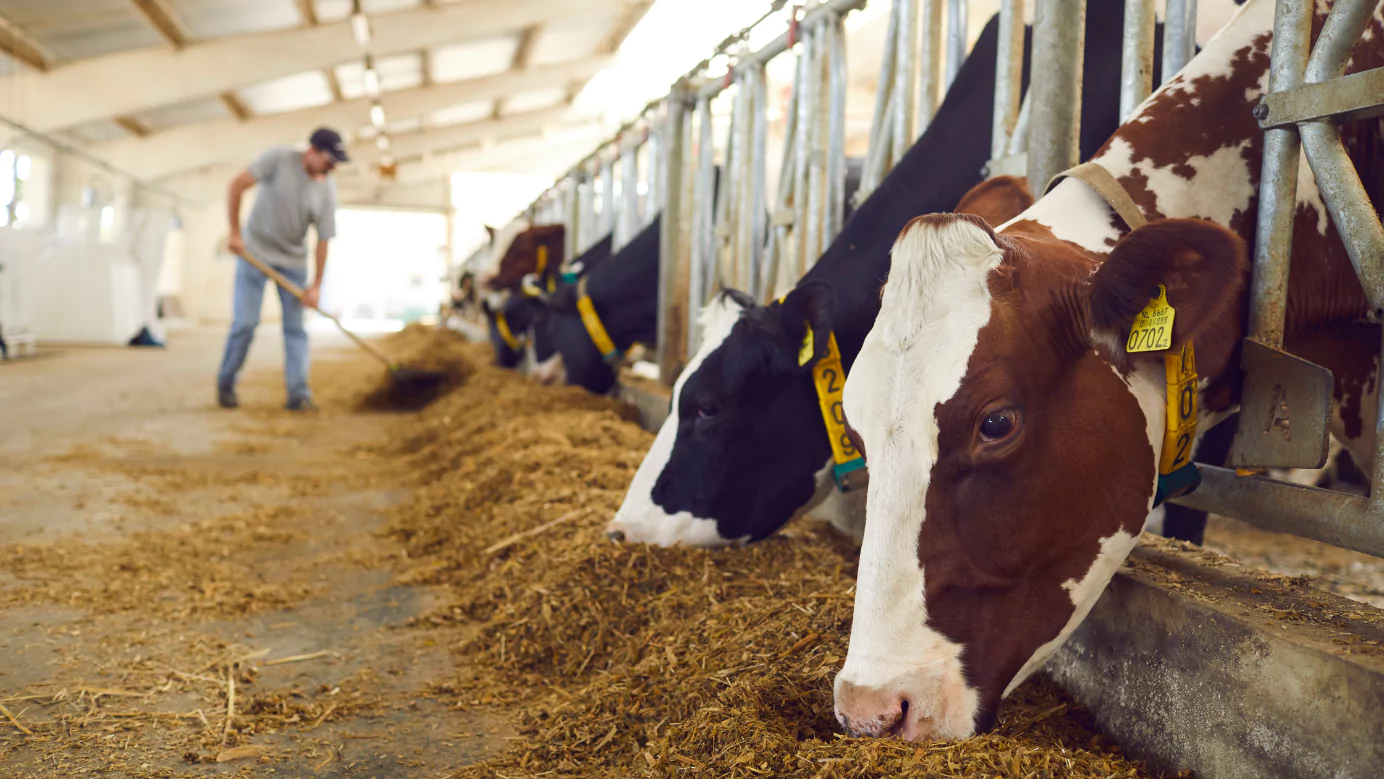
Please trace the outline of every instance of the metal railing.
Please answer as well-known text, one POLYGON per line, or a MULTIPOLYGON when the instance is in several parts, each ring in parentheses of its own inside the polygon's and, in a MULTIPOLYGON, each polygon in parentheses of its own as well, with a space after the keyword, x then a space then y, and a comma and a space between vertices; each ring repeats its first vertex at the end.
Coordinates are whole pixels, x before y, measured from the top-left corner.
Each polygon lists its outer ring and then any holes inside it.
POLYGON ((1316 468, 1325 464, 1332 388, 1331 372, 1282 351, 1287 309, 1288 274, 1301 152, 1312 169, 1321 196, 1368 298, 1373 322, 1384 320, 1384 228, 1342 143, 1338 124, 1384 115, 1384 68, 1344 75, 1350 52, 1368 25, 1378 0, 1336 0, 1315 45, 1310 45, 1315 4, 1277 0, 1269 88, 1254 113, 1265 133, 1255 253, 1251 284, 1251 318, 1242 361, 1244 379, 1239 424, 1228 468, 1202 466, 1203 485, 1179 503, 1253 524, 1377 556, 1384 556, 1384 391, 1378 394, 1375 447, 1368 497, 1300 486, 1255 475, 1240 475, 1233 469, 1316 468))

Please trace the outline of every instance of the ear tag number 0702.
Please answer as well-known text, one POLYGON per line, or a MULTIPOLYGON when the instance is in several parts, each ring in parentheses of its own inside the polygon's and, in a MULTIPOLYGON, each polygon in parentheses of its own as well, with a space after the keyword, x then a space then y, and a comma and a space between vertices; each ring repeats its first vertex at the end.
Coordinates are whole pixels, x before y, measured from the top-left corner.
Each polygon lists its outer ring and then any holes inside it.
POLYGON ((1159 284, 1155 295, 1139 314, 1135 317, 1126 346, 1127 352, 1133 353, 1166 350, 1172 347, 1171 337, 1175 313, 1167 299, 1166 288, 1159 284))

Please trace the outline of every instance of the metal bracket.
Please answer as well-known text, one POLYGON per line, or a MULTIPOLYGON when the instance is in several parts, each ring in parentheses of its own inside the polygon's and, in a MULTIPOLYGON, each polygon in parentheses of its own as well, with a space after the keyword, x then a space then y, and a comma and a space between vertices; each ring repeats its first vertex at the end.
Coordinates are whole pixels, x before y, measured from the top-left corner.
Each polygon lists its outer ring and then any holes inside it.
POLYGON ((1242 369, 1245 376, 1237 433, 1230 457, 1230 466, 1237 468, 1264 468, 1273 467, 1313 469, 1324 467, 1328 453, 1328 438, 1334 380, 1331 370, 1247 338, 1243 340, 1242 369))
POLYGON ((1254 109, 1254 115, 1262 129, 1290 126, 1300 122, 1332 117, 1341 122, 1361 120, 1384 114, 1384 67, 1332 79, 1326 82, 1309 84, 1288 90, 1267 94, 1254 109))

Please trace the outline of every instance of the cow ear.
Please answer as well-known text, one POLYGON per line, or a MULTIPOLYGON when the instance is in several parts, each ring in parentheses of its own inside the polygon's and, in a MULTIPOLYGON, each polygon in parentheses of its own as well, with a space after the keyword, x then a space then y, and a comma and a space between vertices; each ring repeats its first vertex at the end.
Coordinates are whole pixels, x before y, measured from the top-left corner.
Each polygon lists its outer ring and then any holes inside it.
MULTIPOLYGON (((1115 246, 1106 262, 1093 274, 1090 295, 1090 327, 1092 340, 1116 366, 1130 360, 1125 346, 1135 317, 1150 303, 1160 284, 1166 288, 1167 302, 1175 311, 1171 340, 1175 346, 1195 339, 1233 310, 1244 286, 1249 266, 1244 241, 1223 226, 1201 219, 1169 219, 1151 223, 1129 233, 1115 246)), ((1148 352, 1159 357, 1163 352, 1148 352)))
POLYGON ((972 187, 961 199, 953 211, 980 217, 992 228, 996 228, 1018 216, 1035 202, 1027 184, 1027 178, 1006 175, 990 178, 972 187))
POLYGON ((776 343, 784 360, 775 361, 791 370, 806 369, 826 355, 832 330, 832 314, 834 307, 834 291, 829 283, 813 280, 800 283, 784 298, 780 312, 776 343), (811 360, 801 365, 800 355, 809 329, 813 337, 813 354, 811 360))

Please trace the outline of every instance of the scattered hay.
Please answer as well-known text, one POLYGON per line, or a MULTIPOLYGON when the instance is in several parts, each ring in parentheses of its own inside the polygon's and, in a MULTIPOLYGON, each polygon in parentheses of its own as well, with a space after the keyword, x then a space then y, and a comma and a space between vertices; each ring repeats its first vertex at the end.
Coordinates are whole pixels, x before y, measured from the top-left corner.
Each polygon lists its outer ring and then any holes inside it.
POLYGON ((42 546, 17 544, 0 550, 0 569, 15 575, 16 584, 1 591, 7 609, 22 605, 55 604, 86 609, 96 613, 134 612, 166 619, 203 618, 265 612, 283 608, 315 594, 320 587, 307 572, 284 572, 271 580, 253 564, 257 556, 306 537, 300 526, 309 513, 301 507, 261 507, 228 516, 132 534, 128 542, 116 544, 91 544, 78 536, 42 546))
POLYGON ((602 531, 652 439, 609 401, 568 388, 539 387, 509 373, 484 366, 462 387, 429 408, 393 447, 420 476, 415 498, 395 511, 388 531, 405 546, 414 565, 403 581, 450 585, 458 599, 449 611, 421 620, 425 624, 463 624, 476 632, 457 649, 467 671, 437 688, 468 707, 502 707, 515 713, 521 736, 504 755, 469 769, 461 775, 854 777, 892 775, 1100 777, 1149 775, 1095 731, 1090 717, 1041 677, 1022 686, 1008 701, 994 733, 958 742, 926 744, 844 738, 833 720, 831 682, 844 658, 850 622, 857 551, 831 532, 798 526, 749 548, 708 551, 613 545, 602 531))
POLYGON ((378 346, 400 369, 397 373, 380 369, 375 379, 351 405, 361 410, 416 410, 422 408, 464 382, 475 371, 467 353, 470 345, 450 330, 419 325, 410 325, 399 332, 379 341, 378 346), (419 376, 425 371, 432 376, 419 376))

